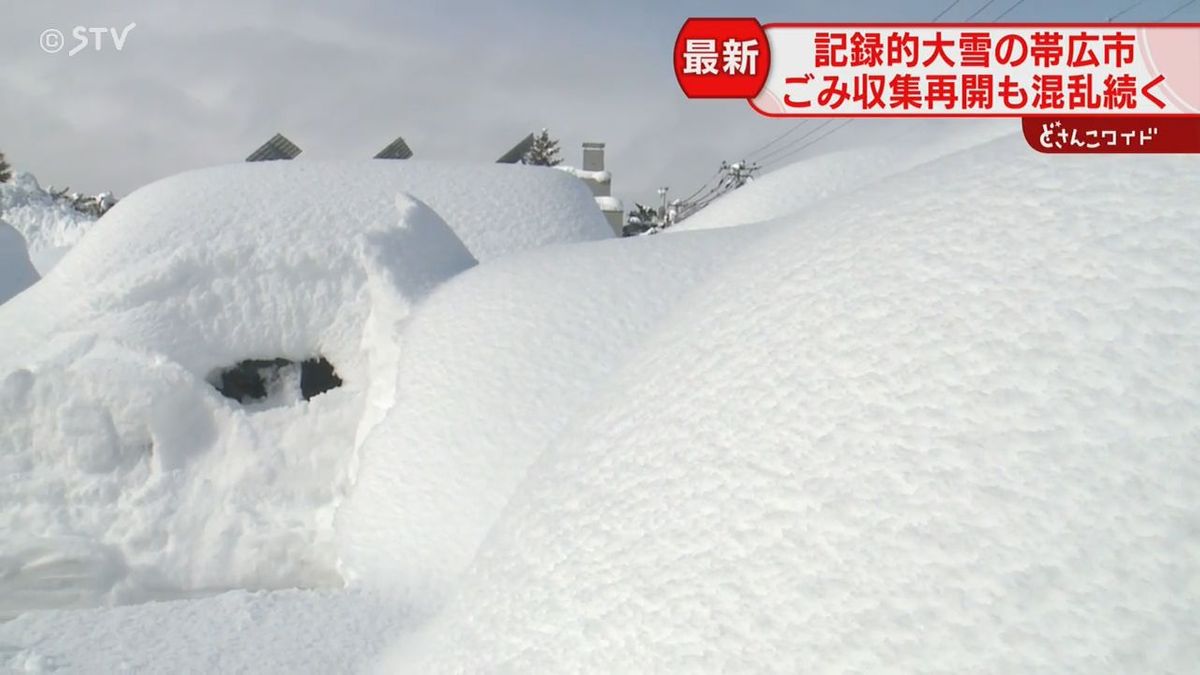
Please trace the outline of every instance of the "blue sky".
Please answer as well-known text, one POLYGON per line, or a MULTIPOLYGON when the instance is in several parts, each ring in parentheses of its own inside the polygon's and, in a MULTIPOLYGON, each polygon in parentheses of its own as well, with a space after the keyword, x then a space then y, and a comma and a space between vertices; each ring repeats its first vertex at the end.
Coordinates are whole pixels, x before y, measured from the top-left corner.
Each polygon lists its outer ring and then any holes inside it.
MULTIPOLYGON (((421 158, 492 161, 528 131, 546 126, 562 140, 565 160, 577 164, 582 140, 607 141, 615 193, 628 201, 654 201, 655 187, 668 184, 678 196, 704 183, 723 159, 736 160, 794 123, 757 117, 743 101, 689 101, 678 91, 671 68, 671 51, 677 29, 688 16, 752 15, 766 21, 928 21, 951 5, 949 0, 806 2, 504 2, 465 0, 425 3, 354 0, 326 3, 279 0, 205 3, 174 0, 0 0, 0 148, 18 168, 32 170, 42 182, 89 191, 112 190, 123 195, 140 185, 183 170, 240 160, 275 131, 282 131, 305 150, 303 158, 366 158, 401 134, 421 158), (122 51, 45 54, 37 43, 42 30, 56 28, 69 35, 73 26, 123 26, 136 21, 122 51)), ((1103 21, 1136 0, 1055 1, 1025 0, 1004 19, 1011 21, 1103 21)), ((1144 21, 1161 18, 1186 0, 1143 0, 1121 20, 1144 21)), ((963 20, 988 0, 959 0, 940 20, 963 20)), ((992 19, 1017 0, 995 0, 976 20, 992 19)), ((1173 16, 1172 21, 1200 21, 1200 2, 1173 16)), ((807 152, 822 152, 850 140, 832 136, 807 152)))

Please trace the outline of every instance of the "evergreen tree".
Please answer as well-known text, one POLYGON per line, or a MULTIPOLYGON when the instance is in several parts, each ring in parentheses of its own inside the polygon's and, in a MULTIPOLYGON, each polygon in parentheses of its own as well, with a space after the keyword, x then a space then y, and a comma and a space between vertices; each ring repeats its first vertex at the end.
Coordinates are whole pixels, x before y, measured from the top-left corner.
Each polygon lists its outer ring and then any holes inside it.
POLYGON ((523 158, 522 162, 527 165, 548 166, 557 166, 561 161, 559 154, 559 144, 557 140, 551 138, 547 130, 543 128, 540 133, 535 136, 532 145, 523 158))
POLYGON ((635 202, 634 208, 630 211, 623 229, 623 236, 636 236, 659 230, 662 224, 656 209, 635 202))
POLYGON ((10 165, 6 161, 3 152, 0 152, 0 183, 8 182, 12 176, 10 165))
POLYGON ((106 192, 94 196, 84 195, 77 192, 71 192, 69 186, 57 191, 52 184, 44 190, 55 200, 62 201, 68 204, 78 211, 98 218, 103 215, 119 201, 110 193, 106 192))

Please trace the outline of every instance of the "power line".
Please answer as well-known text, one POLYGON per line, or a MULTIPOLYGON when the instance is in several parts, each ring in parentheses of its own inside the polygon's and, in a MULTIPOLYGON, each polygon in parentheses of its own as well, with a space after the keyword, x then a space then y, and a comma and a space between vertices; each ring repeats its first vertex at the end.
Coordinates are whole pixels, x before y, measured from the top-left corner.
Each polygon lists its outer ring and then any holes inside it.
POLYGON ((826 119, 800 136, 759 158, 758 161, 762 162, 766 162, 775 156, 790 149, 830 124, 832 120, 826 119))
MULTIPOLYGON (((805 140, 829 126, 835 120, 827 119, 796 138, 759 156, 755 162, 777 164, 784 159, 791 157, 856 121, 852 118, 846 119, 807 142, 805 140)), ((701 194, 707 182, 686 199, 678 201, 680 220, 693 213, 703 208, 726 192, 740 186, 737 181, 725 180, 718 180, 714 186, 701 194)), ((744 156, 750 160, 785 139, 811 120, 807 117, 744 156)), ((962 0, 953 0, 930 21, 935 23, 960 3, 962 0)), ((983 6, 971 14, 967 20, 974 18, 996 1, 988 0, 983 6)), ((1002 14, 1000 19, 1025 1, 1019 1, 1002 14)), ((727 165, 723 164, 719 176, 727 165)))
POLYGON ((680 201, 680 209, 692 212, 697 209, 697 205, 707 204, 712 199, 714 199, 728 189, 727 178, 725 175, 727 165, 723 163, 717 174, 720 177, 715 184, 697 197, 689 197, 688 199, 680 201))
POLYGON ((945 8, 937 15, 930 21, 933 23, 935 23, 940 19, 949 11, 958 4, 959 4, 960 0, 955 0, 945 8))
POLYGON ((1188 0, 1188 1, 1163 17, 1157 20, 1159 22, 1165 21, 1178 13, 1183 10, 1197 2, 1197 0, 1188 0))
MULTIPOLYGON (((782 162, 798 154, 856 121, 851 117, 815 136, 819 132, 829 126, 834 120, 828 119, 810 129, 804 134, 762 155, 758 159, 764 166, 771 165, 777 166, 782 162)), ((719 181, 716 186, 691 205, 690 212, 695 212, 726 192, 731 187, 719 181)), ((799 129, 809 118, 786 130, 752 152, 747 156, 752 156, 770 148, 799 129)), ((997 22, 1003 19, 1023 5, 1027 0, 1017 0, 990 21, 997 22)), ((965 18, 964 23, 973 20, 994 4, 997 0, 987 0, 981 6, 965 18)), ((1109 23, 1143 4, 1147 0, 1135 0, 1132 4, 1108 18, 1109 23)), ((1200 0, 1188 0, 1157 21, 1164 21, 1193 5, 1200 0)), ((937 22, 962 1, 954 0, 930 21, 937 22)))
MULTIPOLYGON (((807 134, 767 154, 756 157, 755 156, 793 133, 812 119, 807 117, 763 145, 744 155, 748 159, 756 159, 764 162, 777 152, 789 147, 793 147, 795 143, 805 138, 807 134)), ((930 21, 936 22, 962 1, 960 0, 953 0, 930 21)), ((985 8, 996 0, 988 0, 984 7, 985 8)), ((819 125, 817 129, 828 124, 828 120, 825 124, 819 125)), ((810 130, 810 134, 816 130, 810 130)))
POLYGON ((964 22, 968 22, 975 18, 993 4, 997 0, 987 0, 982 6, 970 15, 964 19, 964 22))
POLYGON ((1108 17, 1106 21, 1111 22, 1127 13, 1133 9, 1143 4, 1147 0, 1136 0, 1134 3, 1128 6, 1124 9, 1108 17))
POLYGON ((763 145, 753 150, 746 155, 747 159, 751 159, 758 153, 768 148, 772 145, 794 132, 806 123, 810 121, 811 118, 806 118, 797 123, 781 134, 775 137, 763 145))
POLYGON ((724 193, 714 193, 692 204, 688 205, 687 215, 689 215, 704 208, 710 203, 722 195, 724 193))
POLYGON ((716 190, 710 192, 710 194, 692 204, 688 205, 687 213, 684 217, 702 209, 729 191, 735 189, 746 182, 746 179, 759 169, 756 165, 743 175, 743 169, 733 169, 724 163, 722 169, 729 171, 716 190))
MULTIPOLYGON (((857 120, 847 119, 820 135, 792 150, 784 152, 785 148, 780 148, 761 159, 766 164, 777 165, 781 162, 801 152, 857 120)), ((1200 0, 1188 0, 1157 21, 1164 21, 1195 4, 1200 0)), ((999 21, 1022 5, 1027 0, 1018 0, 991 21, 999 21)), ((1133 4, 1109 18, 1109 22, 1142 4, 1146 0, 1136 0, 1133 4)), ((831 122, 831 119, 825 122, 792 143, 788 143, 788 147, 793 146, 831 122)), ((969 16, 966 20, 976 17, 996 0, 989 0, 985 4, 969 16)), ((951 8, 947 7, 939 17, 951 8)))
POLYGON ((710 193, 692 202, 678 204, 675 219, 676 222, 685 219, 696 212, 704 208, 713 201, 724 194, 724 190, 718 191, 710 191, 710 193))
MULTIPOLYGON (((781 161, 798 153, 820 141, 855 121, 854 117, 850 118, 826 132, 790 152, 777 157, 773 162, 777 164, 781 161)), ((991 21, 995 22, 1003 18, 1023 4, 1027 0, 1018 0, 1003 12, 991 21)), ((989 0, 964 21, 968 21, 978 15, 995 1, 989 0)), ((933 23, 957 4, 957 0, 954 1, 933 19, 933 23)), ((1189 0, 1190 5, 1198 0, 1189 0)))
POLYGON ((840 124, 836 125, 823 134, 820 135, 791 152, 777 158, 774 163, 778 164, 789 157, 799 153, 811 146, 817 143, 855 121, 855 118, 843 119, 840 124))
MULTIPOLYGON (((759 158, 759 162, 767 162, 772 156, 776 156, 779 152, 793 146, 807 137, 832 123, 832 120, 827 120, 786 146, 782 146, 774 151, 759 158)), ((940 11, 930 22, 935 23, 944 16, 952 9, 959 4, 961 0, 953 0, 949 4, 940 11)), ((836 126, 834 130, 841 129, 854 120, 847 120, 847 122, 836 126)), ((818 140, 827 136, 833 131, 831 131, 818 137, 818 140)), ((793 153, 785 152, 783 156, 792 156, 793 153)), ((812 144, 811 143, 801 145, 801 149, 812 144)), ((989 0, 989 4, 995 0, 989 0)))
POLYGON ((1018 0, 1016 2, 998 16, 993 19, 992 18, 992 22, 996 22, 1003 18, 1024 3, 1027 0, 1018 0))
POLYGON ((688 202, 690 201, 707 188, 712 181, 720 177, 722 172, 719 169, 695 191, 690 195, 681 199, 680 202, 688 202))
POLYGON ((711 198, 718 196, 724 186, 724 181, 717 181, 719 182, 694 200, 687 200, 683 203, 693 205, 701 203, 711 198))

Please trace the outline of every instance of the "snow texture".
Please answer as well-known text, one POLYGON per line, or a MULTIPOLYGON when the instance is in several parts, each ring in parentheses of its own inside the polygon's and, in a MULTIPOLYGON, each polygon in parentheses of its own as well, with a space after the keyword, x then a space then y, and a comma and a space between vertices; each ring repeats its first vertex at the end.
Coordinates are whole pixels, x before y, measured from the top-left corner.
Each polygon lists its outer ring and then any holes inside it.
POLYGON ((1200 660, 1200 467, 1200 214, 1194 192, 1200 168, 1191 157, 1042 157, 1016 138, 958 125, 953 139, 926 136, 810 159, 737 190, 682 225, 729 228, 613 241, 582 183, 559 170, 409 162, 279 162, 208 169, 159 182, 123 200, 44 278, 0 307, 0 622, 0 669, 33 672, 339 672, 374 665, 385 672, 1189 672, 1200 660), (240 360, 320 356, 330 359, 345 385, 304 402, 284 378, 268 403, 245 405, 220 397, 207 380, 240 360), (380 662, 367 663, 385 641, 396 642, 380 662))
POLYGON ((1200 220, 1195 193, 1200 166, 1189 157, 1048 157, 1031 152, 1016 135, 945 159, 794 216, 687 298, 534 465, 492 531, 447 610, 427 631, 407 639, 382 665, 389 672, 1185 672, 1200 664, 1200 463, 1200 220))
POLYGON ((211 597, 108 608, 30 612, 0 626, 0 670, 11 672, 72 674, 111 673, 267 673, 308 674, 349 673, 361 671, 392 635, 410 630, 414 619, 393 603, 358 592, 286 590, 273 592, 234 591, 211 597))
MULTIPOLYGON (((798 213, 825 200, 857 194, 870 189, 871 184, 887 177, 901 174, 920 165, 995 139, 1010 132, 1012 127, 1005 121, 959 120, 948 128, 943 121, 926 121, 901 120, 896 123, 853 127, 853 134, 861 136, 851 147, 843 145, 834 150, 784 165, 721 197, 700 211, 670 228, 666 232, 674 232, 725 227, 769 220, 798 213)), ((778 148, 786 147, 787 142, 803 142, 808 133, 825 133, 810 127, 785 138, 778 148)), ((936 184, 922 189, 937 189, 936 184)))
POLYGON ((460 241, 439 217, 416 199, 371 179, 381 168, 368 165, 361 180, 349 165, 335 172, 311 169, 327 178, 322 190, 295 180, 296 172, 277 163, 198 171, 159 181, 119 202, 48 276, 0 308, 0 523, 0 617, 31 608, 122 603, 230 589, 337 585, 332 523, 374 375, 390 383, 396 332, 412 305, 436 285, 475 263, 460 241), (259 411, 220 396, 207 380, 213 373, 247 359, 306 359, 320 355, 332 362, 345 385, 306 401, 293 395, 292 404, 259 411))
POLYGON ((481 265, 440 286, 414 313, 401 337, 393 398, 361 450, 355 487, 337 515, 342 574, 349 582, 387 591, 412 606, 437 607, 472 556, 527 468, 587 403, 597 388, 681 297, 759 233, 748 230, 698 233, 686 237, 630 239, 551 247, 481 265))
POLYGON ((24 172, 15 172, 9 182, 0 184, 0 217, 18 230, 25 238, 30 257, 41 274, 45 275, 70 247, 74 245, 92 225, 96 221, 93 217, 76 209, 66 201, 57 199, 41 188, 34 176, 24 172))
POLYGON ((0 305, 38 281, 39 275, 30 261, 24 237, 5 221, 0 220, 0 305))

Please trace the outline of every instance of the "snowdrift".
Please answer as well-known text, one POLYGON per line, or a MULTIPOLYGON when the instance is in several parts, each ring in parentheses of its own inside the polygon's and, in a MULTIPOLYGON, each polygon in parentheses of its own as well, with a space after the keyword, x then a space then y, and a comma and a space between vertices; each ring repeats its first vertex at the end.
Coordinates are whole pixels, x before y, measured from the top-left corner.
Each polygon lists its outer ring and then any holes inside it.
POLYGON ((66 202, 56 199, 40 186, 33 175, 25 172, 15 172, 9 182, 0 184, 0 218, 8 222, 20 232, 25 239, 31 260, 42 275, 46 274, 95 222, 95 218, 76 209, 66 202))
POLYGON ((683 295, 761 233, 740 229, 669 238, 651 237, 552 247, 483 264, 462 274, 437 289, 411 317, 400 340, 394 388, 371 417, 382 420, 362 445, 355 486, 336 516, 343 577, 355 585, 387 591, 408 607, 437 608, 467 564, 527 468, 589 401, 597 388, 683 295))
POLYGON ((1185 671, 1200 661, 1200 588, 1196 581, 1200 422, 1200 219, 1194 194, 1200 168, 1191 157, 1041 157, 1012 136, 945 159, 790 219, 788 226, 755 244, 680 306, 531 469, 486 541, 449 608, 425 634, 407 640, 384 667, 411 672, 878 672, 1185 671))
MULTIPOLYGON (((722 197, 694 215, 667 230, 667 233, 726 227, 764 221, 799 213, 826 200, 862 193, 878 180, 901 174, 917 166, 996 139, 1009 133, 1012 127, 1006 121, 956 120, 953 126, 948 127, 940 121, 872 121, 868 125, 860 120, 840 134, 858 136, 850 147, 844 145, 835 150, 783 166, 722 197)), ((819 129, 819 122, 811 121, 781 143, 808 141, 830 131, 830 127, 819 129)), ((923 189, 936 189, 937 185, 928 185, 923 189)))
POLYGON ((24 609, 117 603, 235 588, 268 588, 341 584, 334 566, 332 522, 373 375, 389 380, 396 332, 414 302, 442 281, 475 264, 469 252, 440 217, 415 198, 372 179, 381 169, 370 165, 359 178, 351 165, 311 170, 325 179, 323 191, 293 180, 296 170, 276 164, 195 172, 166 179, 136 192, 111 209, 46 278, 0 307, 0 478, 4 482, 0 518, 0 616, 24 609), (342 386, 306 395, 306 360, 330 363, 342 386), (235 400, 217 392, 232 382, 242 387, 235 400))
POLYGON ((37 281, 40 277, 30 261, 23 236, 5 221, 0 220, 0 305, 37 281))

